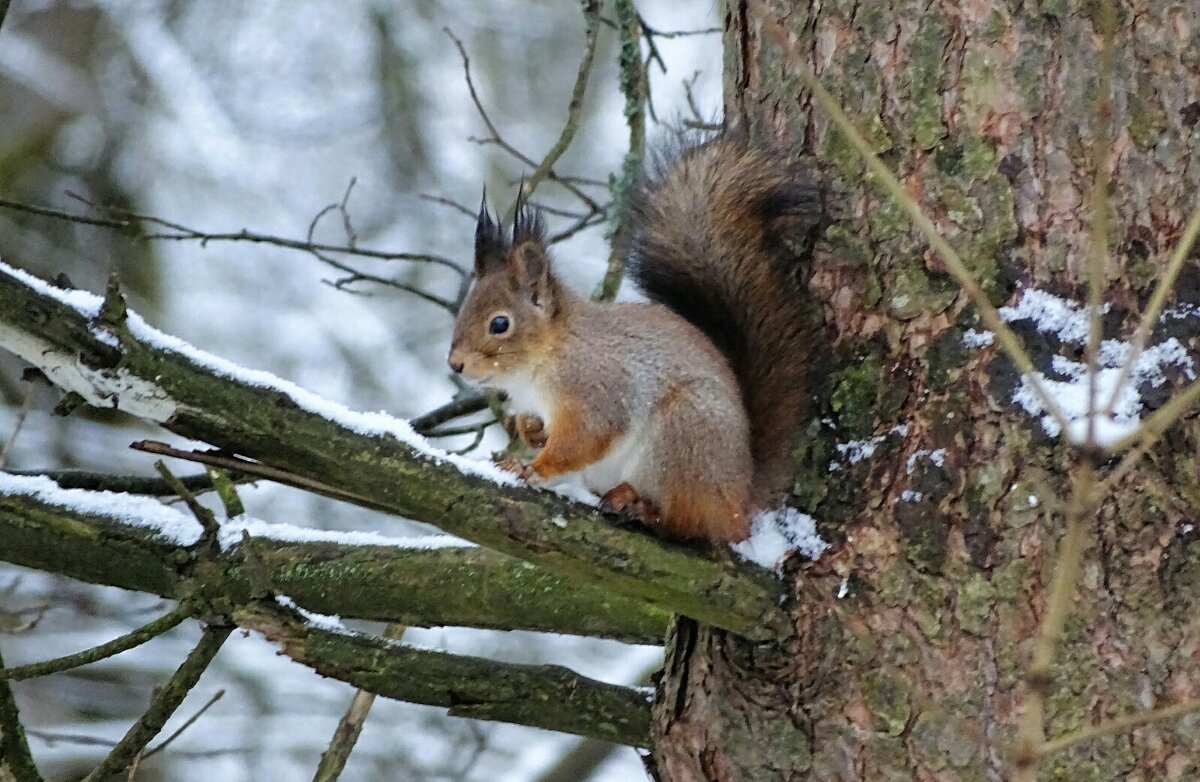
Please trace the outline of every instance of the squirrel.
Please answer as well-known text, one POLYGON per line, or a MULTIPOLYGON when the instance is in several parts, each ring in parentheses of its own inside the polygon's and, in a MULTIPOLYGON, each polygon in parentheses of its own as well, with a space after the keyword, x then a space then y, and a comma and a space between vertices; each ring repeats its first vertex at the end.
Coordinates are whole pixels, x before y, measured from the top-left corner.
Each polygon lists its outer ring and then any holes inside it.
POLYGON ((631 235, 626 271, 650 302, 595 302, 569 289, 553 274, 542 215, 519 198, 510 237, 491 216, 484 198, 475 230, 474 283, 457 316, 448 359, 451 369, 471 384, 506 391, 521 439, 541 450, 529 465, 513 460, 503 465, 535 486, 575 472, 601 497, 601 509, 637 519, 668 537, 734 543, 748 537, 752 512, 772 506, 788 475, 791 448, 805 407, 805 371, 811 338, 805 324, 796 258, 788 243, 800 227, 818 223, 817 192, 783 156, 726 135, 680 149, 640 183, 630 200, 631 235))

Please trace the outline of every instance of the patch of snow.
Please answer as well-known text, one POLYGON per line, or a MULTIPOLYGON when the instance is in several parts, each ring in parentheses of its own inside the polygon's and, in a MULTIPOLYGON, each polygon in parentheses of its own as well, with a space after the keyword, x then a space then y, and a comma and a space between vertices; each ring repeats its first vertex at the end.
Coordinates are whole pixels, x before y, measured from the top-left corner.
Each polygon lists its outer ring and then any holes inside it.
POLYGON ((908 435, 909 429, 909 424, 900 424, 893 427, 889 430, 889 434, 904 437, 908 435))
MULTIPOLYGON (((1005 322, 1028 320, 1032 322, 1040 333, 1055 333, 1061 341, 1068 343, 1082 343, 1087 341, 1090 325, 1090 320, 1087 306, 1077 304, 1049 293, 1035 289, 1025 289, 1019 302, 1014 306, 1000 307, 999 314, 1005 322)), ((1101 308, 1101 313, 1107 313, 1111 306, 1105 303, 1101 308)))
POLYGON ((812 561, 818 558, 831 546, 817 535, 814 518, 793 508, 786 507, 779 509, 758 512, 753 518, 750 538, 730 546, 741 558, 778 572, 785 558, 793 551, 798 551, 812 561))
POLYGON ((1200 317, 1200 307, 1194 304, 1188 303, 1181 303, 1169 308, 1164 309, 1161 314, 1160 320, 1179 320, 1191 317, 1200 317))
MULTIPOLYGON (((1111 446, 1137 431, 1144 402, 1137 389, 1145 383, 1158 388, 1166 382, 1164 367, 1175 366, 1191 380, 1197 377, 1196 367, 1185 346, 1173 337, 1141 350, 1125 385, 1118 389, 1116 384, 1132 352, 1131 343, 1114 339, 1101 341, 1097 357, 1098 369, 1093 377, 1085 363, 1058 355, 1051 358, 1053 372, 1065 379, 1049 377, 1039 372, 1036 379, 1067 422, 1066 438, 1080 445, 1088 440, 1089 430, 1099 446, 1111 446), (1112 399, 1111 415, 1101 411, 1089 415, 1089 401, 1102 408, 1112 399)), ((1064 343, 1082 345, 1088 340, 1089 320, 1087 307, 1036 289, 1025 289, 1017 305, 1000 308, 999 313, 1006 322, 1030 321, 1039 332, 1056 334, 1064 343)), ((1064 434, 1058 421, 1051 415, 1034 389, 1033 379, 1023 376, 1013 395, 1013 402, 1029 414, 1039 417, 1043 430, 1052 437, 1064 434)), ((1165 311, 1161 319, 1179 319, 1200 313, 1196 305, 1184 304, 1165 311)), ((975 347, 969 339, 964 335, 964 344, 975 347)), ((981 344, 982 337, 972 338, 981 344)))
POLYGON ((841 581, 836 595, 837 599, 844 599, 849 593, 849 577, 844 577, 841 581))
POLYGON ((924 458, 928 458, 935 466, 940 467, 944 466, 946 453, 946 450, 944 448, 935 450, 925 449, 920 449, 911 454, 906 463, 906 474, 912 474, 919 459, 924 458))
POLYGON ((924 496, 922 492, 907 489, 901 492, 900 498, 902 501, 914 503, 922 500, 924 496))
POLYGON ((1036 507, 1040 504, 1038 498, 1034 495, 1029 495, 1027 500, 1029 507, 1036 507))
POLYGON ((831 461, 828 468, 831 473, 847 465, 853 465, 863 460, 871 457, 886 438, 882 435, 863 440, 856 440, 835 444, 838 454, 845 460, 844 464, 835 459, 831 461))
POLYGON ((333 531, 299 527, 284 523, 273 523, 254 518, 240 516, 222 523, 218 537, 221 548, 226 551, 242 542, 244 535, 284 542, 299 543, 324 542, 344 545, 363 546, 387 546, 410 549, 431 549, 473 547, 472 543, 450 535, 438 535, 391 537, 368 531, 333 531))
POLYGON ((994 339, 994 335, 991 331, 983 330, 968 329, 963 335, 962 340, 963 345, 969 348, 979 348, 993 344, 994 339))
POLYGON ((284 595, 276 595, 277 603, 298 613, 310 627, 343 635, 355 635, 356 633, 344 625, 340 616, 336 615, 327 615, 309 611, 299 606, 294 600, 284 595))
POLYGON ((202 533, 200 525, 193 517, 153 499, 115 492, 61 488, 46 476, 19 476, 0 472, 0 494, 11 496, 26 496, 39 502, 83 515, 103 517, 124 525, 150 530, 158 538, 179 546, 192 546, 200 540, 202 533))

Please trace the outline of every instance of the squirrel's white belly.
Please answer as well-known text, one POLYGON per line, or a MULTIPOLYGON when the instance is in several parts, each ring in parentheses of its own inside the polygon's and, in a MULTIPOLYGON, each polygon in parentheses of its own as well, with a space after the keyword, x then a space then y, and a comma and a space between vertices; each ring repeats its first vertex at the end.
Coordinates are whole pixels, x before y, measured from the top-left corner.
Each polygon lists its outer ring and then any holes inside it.
POLYGON ((511 412, 532 414, 540 416, 548 432, 551 424, 551 407, 549 400, 542 387, 526 372, 519 371, 509 373, 496 378, 494 384, 508 395, 511 412))
POLYGON ((600 459, 584 468, 580 473, 587 488, 596 493, 602 495, 619 484, 627 482, 640 491, 651 488, 640 485, 645 452, 644 441, 633 432, 628 432, 613 443, 608 452, 600 459))

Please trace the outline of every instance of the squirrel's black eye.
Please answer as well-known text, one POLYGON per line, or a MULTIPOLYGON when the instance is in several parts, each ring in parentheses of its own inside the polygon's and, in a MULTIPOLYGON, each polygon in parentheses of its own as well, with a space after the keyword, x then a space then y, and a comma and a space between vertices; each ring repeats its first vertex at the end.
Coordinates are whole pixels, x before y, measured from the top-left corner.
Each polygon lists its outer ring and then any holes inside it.
POLYGON ((507 316, 499 315, 491 319, 488 329, 490 334, 497 335, 506 333, 510 327, 510 320, 507 316))

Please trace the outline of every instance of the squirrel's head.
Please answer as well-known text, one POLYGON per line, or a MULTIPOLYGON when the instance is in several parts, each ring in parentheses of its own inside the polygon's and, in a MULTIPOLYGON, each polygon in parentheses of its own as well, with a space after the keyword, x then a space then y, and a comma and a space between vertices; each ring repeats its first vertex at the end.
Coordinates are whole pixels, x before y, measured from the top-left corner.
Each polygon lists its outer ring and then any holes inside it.
POLYGON ((463 302, 456 320, 448 360, 451 368, 471 384, 479 386, 503 386, 503 375, 534 365, 550 346, 555 316, 561 303, 560 289, 551 273, 549 256, 546 248, 544 220, 539 212, 523 203, 519 192, 511 237, 507 236, 488 211, 485 200, 481 206, 475 234, 474 285, 463 302))

